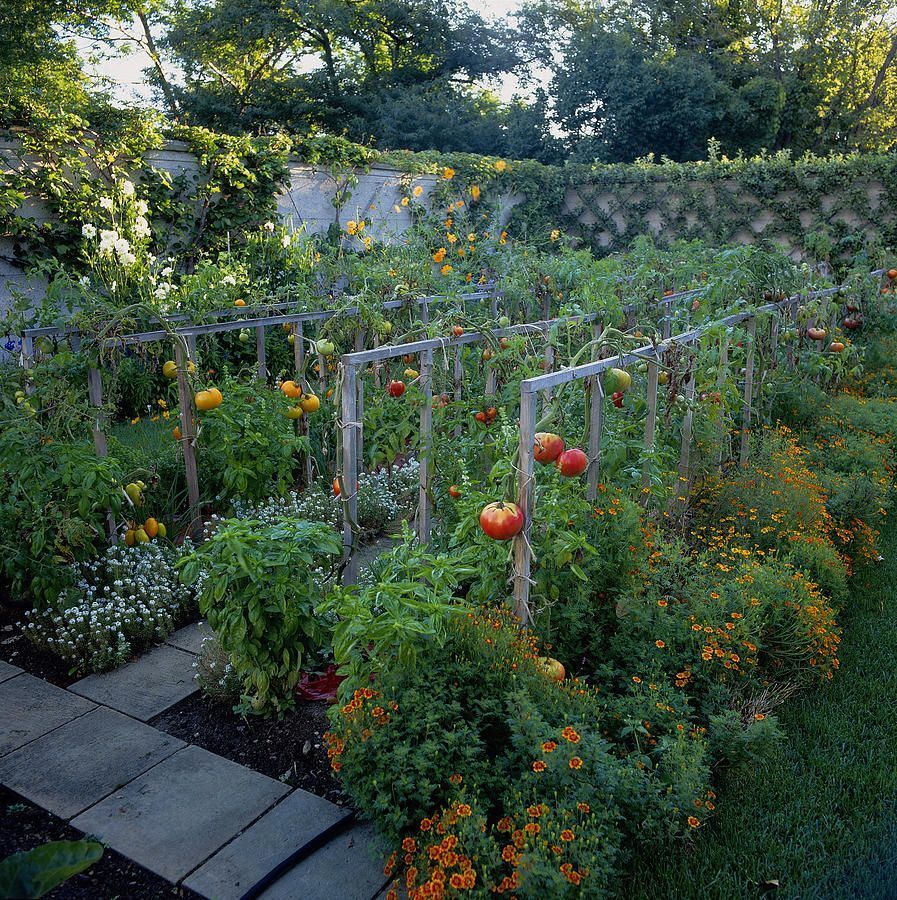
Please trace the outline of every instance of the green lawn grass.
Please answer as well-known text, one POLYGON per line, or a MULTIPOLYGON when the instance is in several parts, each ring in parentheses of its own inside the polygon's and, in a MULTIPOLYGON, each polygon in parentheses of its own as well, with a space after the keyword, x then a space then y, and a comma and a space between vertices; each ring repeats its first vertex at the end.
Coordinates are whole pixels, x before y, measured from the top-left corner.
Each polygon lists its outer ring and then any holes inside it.
POLYGON ((830 685, 787 702, 778 712, 788 737, 771 755, 751 771, 722 779, 717 817, 696 835, 693 844, 650 856, 634 867, 638 875, 623 887, 626 898, 733 898, 766 896, 768 891, 781 898, 897 898, 897 587, 897 521, 880 536, 884 561, 853 577, 851 598, 840 618, 844 627, 840 671, 830 685))

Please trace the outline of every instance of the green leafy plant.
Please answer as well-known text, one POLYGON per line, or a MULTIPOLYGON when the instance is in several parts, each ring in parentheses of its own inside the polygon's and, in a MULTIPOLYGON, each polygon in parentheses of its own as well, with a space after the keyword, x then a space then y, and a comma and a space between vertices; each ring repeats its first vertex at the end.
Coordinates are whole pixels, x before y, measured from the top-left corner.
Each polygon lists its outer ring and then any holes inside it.
POLYGON ((179 564, 183 580, 189 584, 201 581, 200 610, 207 617, 243 686, 241 709, 257 713, 281 712, 295 705, 294 689, 303 666, 313 664, 328 644, 329 625, 315 610, 334 559, 341 552, 341 542, 335 530, 318 523, 285 518, 268 525, 256 520, 223 520, 209 539, 179 564))
POLYGON ((18 900, 43 897, 72 877, 84 871, 101 859, 104 850, 101 844, 90 840, 49 842, 28 851, 13 854, 0 862, 0 897, 18 900))

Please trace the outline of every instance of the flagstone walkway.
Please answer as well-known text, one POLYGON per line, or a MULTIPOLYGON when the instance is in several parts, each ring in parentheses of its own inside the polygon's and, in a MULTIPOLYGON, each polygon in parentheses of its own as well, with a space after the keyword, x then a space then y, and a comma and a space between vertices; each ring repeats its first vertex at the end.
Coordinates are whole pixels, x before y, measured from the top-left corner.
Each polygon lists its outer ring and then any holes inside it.
POLYGON ((370 827, 355 823, 345 809, 173 737, 145 723, 196 691, 193 663, 204 634, 203 625, 192 625, 173 634, 168 641, 132 663, 107 674, 88 676, 64 690, 0 660, 0 783, 162 877, 214 900, 238 900, 295 851, 313 841, 308 853, 257 896, 282 900, 371 900, 384 890, 381 859, 370 827))

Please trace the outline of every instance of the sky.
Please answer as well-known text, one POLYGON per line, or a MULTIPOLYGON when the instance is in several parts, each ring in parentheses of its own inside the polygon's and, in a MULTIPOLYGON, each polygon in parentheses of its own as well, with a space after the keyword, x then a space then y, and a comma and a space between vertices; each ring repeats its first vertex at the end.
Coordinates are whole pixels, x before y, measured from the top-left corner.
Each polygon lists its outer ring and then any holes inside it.
MULTIPOLYGON (((88 64, 87 71, 102 80, 115 99, 124 104, 148 105, 152 103, 152 94, 143 77, 143 70, 150 66, 150 61, 142 51, 112 58, 99 58, 88 64)), ((522 0, 486 0, 482 2, 470 1, 470 6, 482 14, 494 18, 504 18, 512 14, 520 7, 522 0)), ((489 86, 505 101, 509 101, 515 93, 521 92, 518 80, 514 75, 507 75, 498 82, 489 86)), ((88 40, 79 40, 79 50, 88 61, 96 52, 88 40)))

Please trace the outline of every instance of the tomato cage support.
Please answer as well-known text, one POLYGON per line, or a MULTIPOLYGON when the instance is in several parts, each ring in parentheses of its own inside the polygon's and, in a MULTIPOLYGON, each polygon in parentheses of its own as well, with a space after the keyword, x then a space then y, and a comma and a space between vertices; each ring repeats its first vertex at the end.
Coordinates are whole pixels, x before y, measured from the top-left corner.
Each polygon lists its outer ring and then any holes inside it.
MULTIPOLYGON (((739 457, 741 465, 747 462, 752 415, 757 316, 793 310, 803 300, 835 295, 844 288, 836 287, 795 296, 708 322, 654 344, 649 344, 622 354, 526 379, 521 382, 517 504, 524 516, 524 527, 514 539, 513 560, 514 613, 524 626, 532 622, 529 601, 533 553, 529 537, 532 524, 535 478, 534 442, 537 419, 537 398, 539 394, 576 380, 587 380, 590 384, 587 496, 592 501, 597 496, 600 462, 603 392, 600 376, 610 368, 644 360, 648 365, 648 410, 645 429, 645 450, 648 455, 654 450, 657 411, 658 367, 662 357, 673 345, 692 345, 711 329, 726 328, 745 323, 748 339, 739 457)), ((686 413, 682 428, 682 443, 678 473, 679 482, 687 482, 692 424, 691 414, 686 413)), ((728 334, 723 336, 721 370, 724 374, 727 363, 728 334)), ((693 375, 688 386, 689 396, 693 399, 695 379, 693 375)), ((777 326, 771 330, 771 338, 777 348, 777 326)), ((647 469, 641 483, 646 487, 647 469)))
MULTIPOLYGON (((103 349, 157 342, 172 342, 178 369, 177 382, 180 412, 181 446, 184 459, 190 519, 187 532, 197 536, 202 524, 199 475, 196 453, 196 434, 193 417, 191 392, 186 370, 189 362, 196 361, 196 337, 254 328, 256 332, 257 378, 265 381, 267 377, 264 334, 265 327, 291 325, 294 333, 294 365, 298 376, 305 369, 304 323, 322 323, 337 316, 357 317, 361 314, 358 306, 340 310, 318 310, 299 312, 272 312, 269 306, 262 315, 246 317, 247 309, 241 308, 217 311, 230 316, 229 320, 186 325, 171 329, 157 329, 116 336, 103 341, 103 349)), ((503 294, 493 284, 480 291, 457 295, 424 296, 383 302, 381 309, 394 310, 420 305, 422 320, 427 321, 430 304, 463 303, 491 300, 493 310, 503 294)), ((92 430, 95 453, 101 458, 109 455, 105 430, 107 422, 103 409, 102 376, 99 368, 91 366, 88 371, 89 403, 97 411, 92 430)), ((33 357, 34 341, 41 337, 65 337, 83 349, 81 331, 66 325, 23 330, 22 367, 27 370, 33 357)), ((106 519, 110 541, 115 538, 116 526, 111 513, 106 519)), ((365 330, 358 328, 355 335, 355 348, 362 346, 365 330)), ((306 454, 304 464, 307 481, 311 481, 311 458, 306 454)), ((319 381, 324 383, 326 367, 319 353, 319 381)))
MULTIPOLYGON (((419 461, 419 497, 416 535, 421 543, 428 543, 430 538, 432 508, 429 491, 430 471, 430 452, 432 433, 432 375, 434 351, 458 350, 465 345, 479 343, 491 336, 478 331, 463 334, 422 340, 344 354, 341 358, 342 380, 341 412, 342 464, 340 496, 343 509, 343 535, 344 581, 348 584, 354 583, 358 574, 354 557, 357 516, 357 485, 363 444, 363 404, 360 373, 367 366, 408 355, 418 356, 420 363, 418 383, 424 395, 420 418, 421 451, 419 461)), ((494 339, 522 334, 544 338, 551 326, 565 323, 580 324, 595 322, 600 316, 597 312, 511 326, 490 332, 494 339)))

